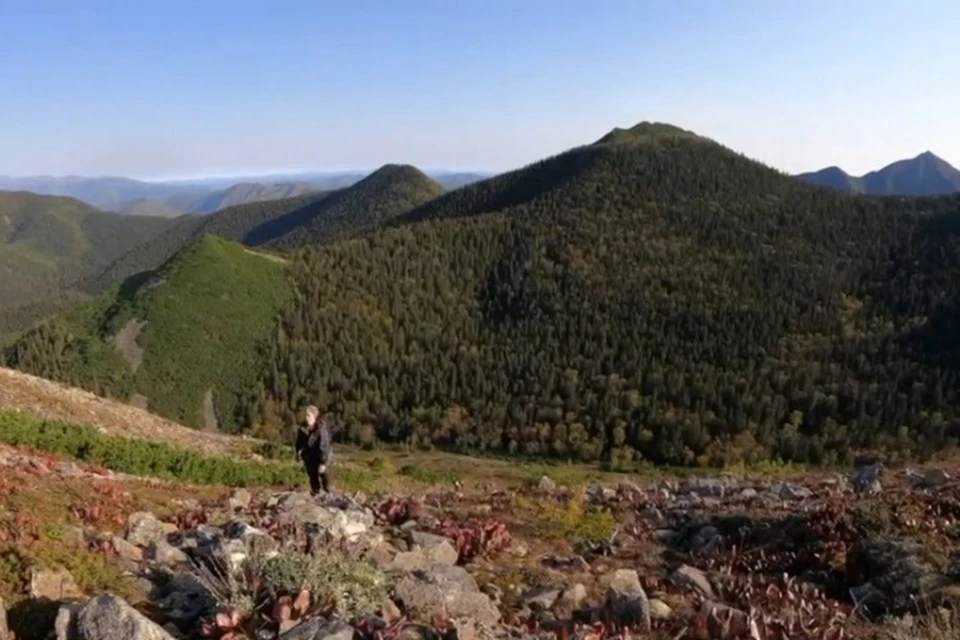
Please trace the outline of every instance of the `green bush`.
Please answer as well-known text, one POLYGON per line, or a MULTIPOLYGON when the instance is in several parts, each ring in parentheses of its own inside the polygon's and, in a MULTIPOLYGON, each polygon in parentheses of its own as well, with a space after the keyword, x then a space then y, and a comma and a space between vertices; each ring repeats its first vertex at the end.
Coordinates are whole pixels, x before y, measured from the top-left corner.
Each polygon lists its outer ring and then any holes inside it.
POLYGON ((64 457, 101 466, 117 472, 135 475, 177 480, 193 484, 239 486, 270 486, 295 484, 304 481, 300 466, 293 464, 251 462, 224 456, 210 456, 156 442, 103 435, 92 427, 57 421, 42 420, 19 412, 0 410, 0 441, 17 446, 28 446, 64 457))
POLYGON ((263 582, 270 590, 279 595, 295 595, 306 588, 318 599, 332 598, 336 604, 336 613, 345 619, 377 612, 387 601, 389 597, 387 580, 383 572, 368 562, 336 549, 328 549, 314 555, 298 552, 287 552, 267 560, 263 567, 263 582))

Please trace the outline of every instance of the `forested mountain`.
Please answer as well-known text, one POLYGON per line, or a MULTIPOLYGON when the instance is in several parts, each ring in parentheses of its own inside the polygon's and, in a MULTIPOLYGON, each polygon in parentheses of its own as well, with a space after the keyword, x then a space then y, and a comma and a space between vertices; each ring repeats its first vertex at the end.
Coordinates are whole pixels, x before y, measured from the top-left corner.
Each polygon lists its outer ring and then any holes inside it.
POLYGON ((247 399, 263 367, 258 343, 270 336, 277 313, 293 291, 285 274, 285 261, 275 256, 259 253, 208 234, 202 236, 156 270, 137 274, 102 295, 29 331, 7 355, 11 365, 47 377, 141 404, 155 412, 193 426, 236 430, 239 414, 245 422, 247 399))
POLYGON ((284 250, 292 250, 323 242, 328 242, 344 234, 352 234, 374 228, 442 194, 443 188, 414 167, 407 165, 386 165, 354 185, 254 229, 242 239, 250 246, 267 246, 284 250))
MULTIPOLYGON (((321 225, 323 243, 297 253, 288 271, 293 294, 283 304, 263 303, 283 312, 262 346, 258 380, 232 410, 220 409, 264 435, 278 435, 304 403, 317 402, 345 418, 348 437, 361 442, 377 438, 474 450, 503 450, 628 465, 638 460, 683 464, 715 464, 771 458, 819 462, 842 461, 869 449, 902 455, 931 452, 954 444, 960 430, 957 382, 960 287, 960 197, 875 199, 811 187, 704 138, 667 124, 643 123, 519 170, 484 180, 426 201, 405 214, 372 217, 388 228, 358 227, 362 237, 340 239, 321 225)), ((23 338, 12 353, 17 366, 111 391, 122 386, 88 365, 65 365, 64 353, 85 353, 70 337, 48 328, 23 338)), ((307 207, 332 211, 338 192, 307 207)), ((259 228, 245 239, 288 238, 259 228)))
POLYGON ((0 334, 25 326, 40 313, 55 309, 61 304, 74 299, 72 285, 78 278, 94 273, 136 244, 155 236, 171 225, 171 221, 159 218, 131 218, 99 211, 73 198, 44 196, 23 192, 0 192, 0 313, 0 334))
POLYGON ((278 331, 262 384, 260 410, 267 431, 289 419, 291 409, 313 399, 347 415, 355 439, 378 437, 467 448, 492 448, 624 463, 634 455, 661 463, 708 463, 777 456, 792 460, 833 461, 874 447, 902 452, 934 450, 954 442, 957 434, 956 313, 960 284, 959 199, 876 200, 815 189, 705 139, 664 125, 644 124, 528 167, 463 188, 421 206, 387 231, 313 250, 293 267, 298 294, 278 331))
POLYGON ((101 293, 125 279, 143 271, 155 269, 206 234, 216 235, 224 239, 240 242, 261 225, 307 207, 314 203, 327 197, 329 193, 318 192, 287 199, 257 202, 231 207, 207 216, 186 216, 177 218, 170 228, 163 233, 131 249, 92 277, 81 283, 84 290, 93 293, 101 293))
POLYGON ((798 178, 815 185, 855 193, 861 193, 871 195, 891 195, 914 196, 942 195, 960 192, 960 171, 929 151, 910 159, 898 161, 860 177, 851 176, 838 167, 834 166, 815 172, 800 174, 798 178))

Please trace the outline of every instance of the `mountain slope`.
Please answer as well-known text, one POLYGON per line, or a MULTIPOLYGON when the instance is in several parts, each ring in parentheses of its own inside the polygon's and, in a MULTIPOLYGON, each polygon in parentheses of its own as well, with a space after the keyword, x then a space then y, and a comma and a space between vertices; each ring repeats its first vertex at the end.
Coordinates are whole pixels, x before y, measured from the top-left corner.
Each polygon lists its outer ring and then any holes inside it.
POLYGON ((307 183, 265 184, 255 183, 240 183, 223 190, 214 192, 190 204, 185 213, 201 215, 212 213, 233 206, 269 200, 277 200, 302 196, 318 189, 307 183))
POLYGON ((326 198, 328 194, 318 192, 297 197, 279 200, 257 202, 231 207, 207 216, 185 216, 177 219, 169 229, 125 253, 92 277, 83 282, 83 290, 93 293, 100 293, 129 277, 143 271, 155 269, 180 251, 206 234, 213 234, 229 240, 241 241, 250 233, 265 223, 306 207, 319 200, 326 198))
POLYGON ((113 211, 123 208, 125 204, 137 200, 145 199, 160 201, 176 196, 188 196, 197 197, 211 190, 202 186, 187 184, 152 183, 122 177, 32 176, 19 178, 0 176, 0 190, 27 191, 42 195, 66 196, 78 199, 101 209, 113 211))
POLYGON ((875 195, 925 196, 949 194, 960 192, 960 171, 932 153, 928 151, 913 158, 895 162, 861 177, 854 177, 847 174, 838 167, 830 167, 816 172, 799 174, 798 178, 812 184, 842 191, 875 195))
POLYGON ((380 437, 417 443, 610 460, 616 466, 635 458, 679 464, 706 464, 776 457, 817 462, 840 461, 866 448, 913 453, 948 446, 960 406, 953 380, 957 379, 955 331, 933 335, 927 325, 946 328, 960 298, 960 227, 932 233, 934 221, 957 220, 958 198, 881 201, 815 189, 706 139, 659 125, 643 124, 525 168, 471 185, 426 203, 377 233, 311 250, 292 269, 298 292, 272 347, 272 365, 263 373, 261 421, 284 422, 306 397, 345 413, 357 439, 380 437))
POLYGON ((171 225, 169 220, 145 217, 131 218, 103 212, 72 198, 45 196, 23 192, 0 192, 0 292, 0 334, 34 320, 33 313, 25 311, 25 307, 69 295, 75 280, 95 271, 139 242, 155 236, 171 225))
POLYGON ((132 398, 136 393, 152 412, 189 425, 235 429, 238 421, 245 421, 246 402, 261 367, 256 344, 269 334, 276 314, 291 294, 283 260, 256 253, 240 245, 207 234, 155 271, 138 274, 105 294, 30 331, 9 350, 9 364, 27 372, 67 382, 115 397, 132 398))
MULTIPOLYGON (((773 459, 841 463, 869 450, 895 456, 924 455, 953 445, 960 429, 960 198, 873 198, 814 188, 690 132, 660 123, 641 123, 540 162, 430 199, 405 213, 364 217, 342 237, 337 224, 350 210, 371 216, 363 207, 342 207, 347 189, 268 222, 244 238, 272 245, 294 237, 278 220, 322 242, 296 254, 287 274, 294 294, 278 307, 262 303, 249 291, 247 304, 282 310, 279 322, 258 334, 266 339, 256 381, 246 384, 251 396, 233 403, 260 433, 278 433, 307 401, 343 416, 348 437, 360 443, 380 439, 469 450, 495 450, 606 462, 617 469, 647 462, 712 465, 773 459)), ((125 395, 125 382, 94 362, 95 348, 76 349, 89 363, 63 364, 64 332, 26 336, 13 350, 20 365, 63 378, 83 374, 84 385, 125 395)), ((193 380, 184 393, 192 408, 206 381, 193 380)), ((228 370, 209 355, 205 369, 228 370)), ((238 412, 218 408, 218 417, 238 412)))
POLYGON ((290 250, 332 240, 341 235, 355 233, 374 228, 442 194, 444 189, 416 168, 408 165, 386 165, 352 186, 334 193, 329 197, 265 224, 252 231, 244 238, 244 242, 252 246, 266 246, 277 249, 290 250))

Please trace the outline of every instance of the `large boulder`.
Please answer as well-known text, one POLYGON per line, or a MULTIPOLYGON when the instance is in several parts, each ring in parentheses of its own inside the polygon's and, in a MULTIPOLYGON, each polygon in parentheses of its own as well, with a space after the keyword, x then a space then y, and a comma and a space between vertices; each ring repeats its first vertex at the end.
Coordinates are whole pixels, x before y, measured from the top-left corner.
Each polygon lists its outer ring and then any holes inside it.
POLYGON ((847 554, 846 572, 848 581, 851 586, 851 596, 862 604, 861 608, 873 615, 889 613, 900 614, 914 609, 924 603, 929 603, 939 591, 950 583, 943 572, 944 558, 939 557, 934 549, 912 540, 875 537, 856 544, 847 554))
POLYGON ((153 514, 149 512, 135 512, 129 516, 128 520, 127 541, 139 547, 146 547, 155 542, 166 540, 166 533, 162 522, 153 514))
POLYGON ((607 619, 616 624, 629 627, 641 625, 648 629, 651 625, 650 608, 648 598, 640 583, 638 573, 634 570, 621 569, 616 571, 609 584, 604 604, 604 614, 607 619))
POLYGON ((2 597, 0 597, 0 640, 12 640, 12 635, 8 628, 6 610, 6 605, 2 597))
POLYGON ((112 594, 103 594, 91 600, 77 615, 77 629, 81 638, 89 640, 172 640, 172 636, 159 626, 142 615, 122 599, 112 594))
POLYGON ((500 612, 487 595, 481 592, 474 578, 461 566, 437 565, 428 569, 415 572, 402 578, 396 585, 395 594, 407 611, 423 619, 428 619, 432 616, 444 612, 451 618, 468 618, 484 624, 496 624, 500 619, 500 612))
POLYGON ((280 634, 279 640, 352 640, 354 636, 354 628, 342 621, 335 619, 327 620, 320 618, 311 618, 280 634))

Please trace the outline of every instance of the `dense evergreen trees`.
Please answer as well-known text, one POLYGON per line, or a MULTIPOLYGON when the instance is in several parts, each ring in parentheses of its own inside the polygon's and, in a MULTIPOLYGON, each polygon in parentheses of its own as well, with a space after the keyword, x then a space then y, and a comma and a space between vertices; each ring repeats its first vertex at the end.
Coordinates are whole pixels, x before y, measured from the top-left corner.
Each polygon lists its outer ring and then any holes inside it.
MULTIPOLYGON (((269 335, 248 336, 247 344, 261 342, 260 369, 235 409, 258 434, 279 435, 306 402, 320 403, 344 417, 348 438, 362 443, 380 439, 469 450, 500 450, 628 465, 638 460, 680 464, 716 464, 772 458, 817 462, 845 461, 863 451, 884 450, 900 455, 925 454, 953 445, 958 434, 958 307, 960 288, 960 197, 917 199, 856 197, 810 187, 708 140, 666 125, 642 124, 547 160, 422 202, 429 195, 395 200, 397 190, 371 189, 388 200, 365 199, 349 211, 368 211, 351 227, 331 196, 310 205, 311 215, 296 214, 303 242, 320 243, 297 253, 288 273, 294 292, 269 335)), ((35 337, 36 367, 62 336, 35 337)))

